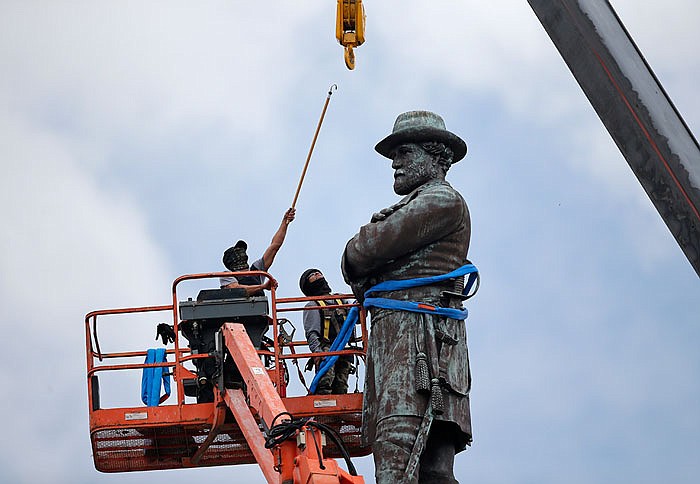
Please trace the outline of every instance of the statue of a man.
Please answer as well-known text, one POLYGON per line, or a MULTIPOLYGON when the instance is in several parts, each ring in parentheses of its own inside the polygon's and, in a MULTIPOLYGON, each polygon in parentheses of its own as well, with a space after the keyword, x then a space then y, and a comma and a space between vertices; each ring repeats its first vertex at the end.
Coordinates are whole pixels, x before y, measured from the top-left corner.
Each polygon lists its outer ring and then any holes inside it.
MULTIPOLYGON (((370 307, 371 326, 364 391, 363 439, 373 446, 376 483, 456 483, 453 472, 454 456, 472 442, 469 398, 470 378, 465 322, 459 319, 390 307, 370 307)), ((465 265, 471 232, 470 217, 465 200, 445 179, 448 168, 466 155, 467 147, 463 140, 446 129, 443 119, 436 114, 425 111, 414 111, 398 115, 391 134, 376 145, 376 151, 393 161, 395 194, 404 196, 398 203, 375 214, 346 245, 342 261, 343 276, 361 302, 367 289, 385 281, 400 281, 443 275, 465 265)), ((423 306, 462 309, 459 286, 460 282, 450 279, 416 287, 378 292, 370 296, 402 302, 411 301, 423 306)))

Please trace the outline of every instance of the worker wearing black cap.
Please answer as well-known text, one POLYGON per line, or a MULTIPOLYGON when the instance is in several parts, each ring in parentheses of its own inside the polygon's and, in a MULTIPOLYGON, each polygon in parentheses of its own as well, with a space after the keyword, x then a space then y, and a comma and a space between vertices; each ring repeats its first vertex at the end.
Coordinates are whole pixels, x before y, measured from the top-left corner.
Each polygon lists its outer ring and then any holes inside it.
MULTIPOLYGON (((231 272, 248 271, 268 271, 274 261, 276 255, 285 240, 288 226, 295 218, 295 208, 290 208, 285 213, 283 219, 270 244, 261 258, 248 265, 247 242, 240 240, 224 252, 222 260, 225 267, 231 272)), ((247 295, 263 295, 263 290, 269 290, 273 281, 269 279, 263 281, 263 276, 247 276, 239 277, 230 276, 220 278, 220 288, 241 288, 245 290, 247 295)))
MULTIPOLYGON (((248 265, 247 246, 246 241, 240 240, 224 252, 222 262, 227 269, 232 272, 257 271, 268 271, 285 239, 288 226, 295 218, 295 210, 291 208, 286 211, 279 227, 274 235, 270 244, 261 258, 248 265)), ((265 291, 277 284, 273 279, 258 275, 252 276, 235 276, 220 277, 220 289, 227 289, 239 288, 245 291, 246 296, 263 296, 265 291)), ((219 370, 216 361, 212 358, 195 360, 195 365, 198 369, 198 390, 197 399, 198 403, 214 401, 214 389, 213 382, 219 370)), ((215 335, 221 326, 221 322, 200 325, 196 334, 188 330, 182 330, 189 342, 191 347, 201 353, 210 353, 216 350, 215 335)), ((254 345, 259 347, 262 336, 268 331, 268 318, 264 316, 246 316, 246 329, 254 345)), ((227 350, 223 362, 224 381, 227 387, 242 383, 241 376, 227 350)))
MULTIPOLYGON (((343 308, 331 308, 333 309, 304 310, 303 320, 306 337, 311 352, 322 352, 329 351, 347 316, 347 310, 343 308)), ((348 390, 348 379, 353 369, 352 356, 339 356, 336 363, 322 376, 317 385, 316 394, 345 394, 348 390)), ((320 270, 311 268, 307 270, 301 275, 299 283, 301 291, 307 296, 331 295, 331 289, 320 270)), ((305 307, 311 307, 344 304, 342 299, 329 300, 309 301, 305 307)), ((312 363, 318 370, 322 358, 318 357, 308 361, 307 370, 312 363)))

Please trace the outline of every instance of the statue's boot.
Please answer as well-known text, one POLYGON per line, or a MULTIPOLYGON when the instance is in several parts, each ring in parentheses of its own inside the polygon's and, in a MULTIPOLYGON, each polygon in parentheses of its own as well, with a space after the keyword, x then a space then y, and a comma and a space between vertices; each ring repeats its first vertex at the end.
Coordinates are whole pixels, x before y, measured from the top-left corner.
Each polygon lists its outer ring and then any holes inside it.
POLYGON ((459 484, 455 478, 453 471, 455 452, 453 424, 437 421, 433 422, 425 447, 421 456, 418 475, 412 479, 408 479, 406 472, 421 421, 418 417, 403 416, 386 418, 377 425, 376 440, 373 444, 373 452, 375 464, 375 476, 377 484, 459 484))
POLYGON ((434 421, 431 427, 426 445, 420 459, 419 484, 459 484, 453 474, 455 452, 453 424, 440 421, 434 421))

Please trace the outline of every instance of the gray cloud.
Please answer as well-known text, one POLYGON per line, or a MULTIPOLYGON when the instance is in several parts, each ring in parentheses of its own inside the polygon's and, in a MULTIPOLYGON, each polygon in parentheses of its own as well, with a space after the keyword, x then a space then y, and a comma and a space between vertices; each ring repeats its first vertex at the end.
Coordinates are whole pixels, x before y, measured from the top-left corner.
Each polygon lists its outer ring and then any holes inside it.
MULTIPOLYGON (((303 6, 275 5, 272 10, 243 2, 168 2, 167 6, 137 2, 5 2, 0 23, 0 101, 1 200, 4 214, 0 237, 3 305, 2 319, 9 334, 3 358, 3 411, 9 416, 1 475, 9 482, 166 481, 237 476, 241 482, 262 482, 256 467, 106 476, 93 470, 88 435, 82 320, 88 309, 167 303, 171 280, 181 273, 218 270, 221 252, 234 238, 246 237, 255 256, 264 249, 291 199, 329 83, 338 82, 299 203, 299 215, 273 269, 283 295, 296 295, 298 274, 309 266, 322 266, 335 290, 346 290, 338 273, 339 255, 346 240, 374 211, 393 202, 390 166, 370 148, 389 131, 398 111, 420 107, 442 112, 450 128, 466 137, 471 153, 447 175, 469 202, 474 222, 471 256, 484 273, 482 291, 470 306, 470 347, 475 380, 473 398, 476 439, 473 448, 458 457, 457 478, 488 483, 537 482, 695 482, 700 387, 697 383, 698 279, 646 198, 525 2, 504 1, 487 4, 444 2, 367 2, 368 42, 357 50, 357 71, 344 71, 341 49, 333 38, 333 4, 319 0, 303 6)), ((613 4, 692 129, 700 114, 694 83, 700 69, 696 23, 698 8, 691 0, 675 0, 660 7, 652 1, 617 1, 613 4)), ((100 342, 114 348, 154 346, 153 318, 143 318, 126 332, 106 321, 100 328, 100 342)), ((138 400, 138 382, 117 380, 104 397, 123 402, 138 400)), ((371 482, 371 459, 363 458, 359 467, 371 482)))

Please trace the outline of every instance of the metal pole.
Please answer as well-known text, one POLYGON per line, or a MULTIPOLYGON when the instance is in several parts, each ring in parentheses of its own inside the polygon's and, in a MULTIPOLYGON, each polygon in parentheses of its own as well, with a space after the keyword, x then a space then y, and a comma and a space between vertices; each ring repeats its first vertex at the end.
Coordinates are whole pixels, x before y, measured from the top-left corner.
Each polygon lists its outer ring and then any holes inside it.
POLYGON ((301 189, 314 147, 329 103, 332 94, 334 90, 337 90, 337 85, 333 84, 329 89, 317 127, 313 138, 301 176, 296 191, 291 208, 295 208, 296 203, 301 189))

